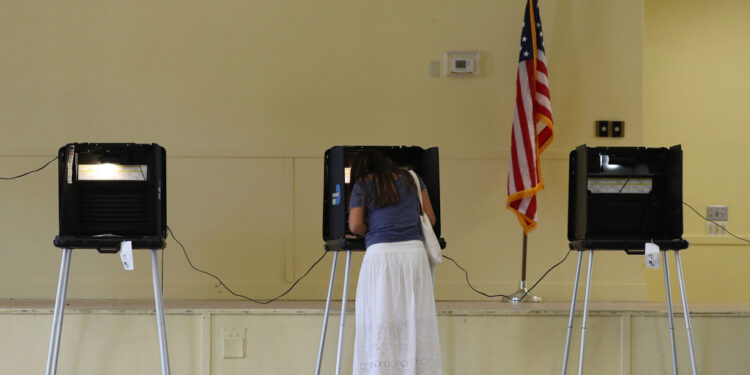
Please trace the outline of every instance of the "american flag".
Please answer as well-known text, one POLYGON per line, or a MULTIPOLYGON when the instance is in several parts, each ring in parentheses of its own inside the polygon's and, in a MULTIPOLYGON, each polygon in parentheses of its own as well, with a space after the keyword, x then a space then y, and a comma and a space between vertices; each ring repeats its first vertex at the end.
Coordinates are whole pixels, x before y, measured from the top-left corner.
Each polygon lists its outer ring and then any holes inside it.
POLYGON ((548 78, 542 29, 537 0, 528 0, 526 8, 522 33, 517 79, 517 92, 511 143, 511 151, 508 178, 508 196, 506 204, 507 208, 515 212, 525 232, 528 233, 536 228, 537 206, 536 194, 544 187, 541 176, 539 158, 542 152, 553 140, 553 126, 548 78))

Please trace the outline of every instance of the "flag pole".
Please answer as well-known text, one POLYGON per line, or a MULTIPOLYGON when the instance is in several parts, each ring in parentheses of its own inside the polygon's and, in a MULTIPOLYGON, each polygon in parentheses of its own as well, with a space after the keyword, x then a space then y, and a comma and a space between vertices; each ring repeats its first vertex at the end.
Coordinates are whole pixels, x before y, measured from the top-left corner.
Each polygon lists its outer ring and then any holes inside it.
POLYGON ((522 264, 521 281, 525 283, 526 279, 526 275, 527 255, 527 235, 524 231, 523 235, 522 256, 522 264))
POLYGON ((526 277, 527 255, 527 235, 524 231, 523 235, 522 258, 522 262, 521 279, 519 288, 516 292, 511 295, 509 300, 511 303, 528 302, 541 302, 544 300, 542 298, 531 293, 530 294, 526 286, 526 277))

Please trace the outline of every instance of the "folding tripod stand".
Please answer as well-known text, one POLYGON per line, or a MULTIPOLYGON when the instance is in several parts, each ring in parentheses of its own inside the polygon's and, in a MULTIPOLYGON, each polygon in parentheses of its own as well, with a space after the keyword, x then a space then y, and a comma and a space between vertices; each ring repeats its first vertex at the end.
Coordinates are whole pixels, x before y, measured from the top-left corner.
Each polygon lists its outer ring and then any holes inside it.
MULTIPOLYGON (((48 356, 46 370, 46 375, 52 375, 56 374, 62 328, 64 308, 65 304, 72 252, 72 248, 63 248, 60 273, 56 297, 48 356)), ((150 250, 152 270, 152 274, 154 289, 154 294, 160 350, 162 375, 170 375, 170 370, 166 337, 162 292, 160 281, 158 258, 156 249, 150 250)))
MULTIPOLYGON (((674 375, 678 375, 676 350, 670 281, 667 258, 667 251, 674 251, 682 302, 693 375, 697 375, 697 371, 688 305, 681 261, 679 251, 688 247, 687 241, 681 240, 664 243, 656 242, 660 245, 664 270, 664 274, 667 303, 672 355, 672 360, 674 375)), ((582 322, 578 375, 583 373, 584 353, 587 325, 589 301, 594 250, 590 248, 586 249, 571 243, 571 248, 578 251, 577 265, 568 323, 561 375, 566 375, 570 342, 582 261, 584 251, 589 251, 584 306, 582 322)))
POLYGON ((345 324, 345 317, 350 269, 352 248, 356 248, 361 251, 364 247, 363 240, 355 241, 344 239, 339 241, 334 241, 340 246, 326 244, 326 249, 334 251, 334 255, 326 303, 325 308, 324 317, 318 354, 315 375, 319 375, 321 367, 331 303, 339 252, 346 251, 346 264, 342 297, 339 332, 335 374, 339 375, 341 370, 341 362, 343 347, 343 340, 345 324), (361 246, 354 246, 351 242, 361 243, 361 246))

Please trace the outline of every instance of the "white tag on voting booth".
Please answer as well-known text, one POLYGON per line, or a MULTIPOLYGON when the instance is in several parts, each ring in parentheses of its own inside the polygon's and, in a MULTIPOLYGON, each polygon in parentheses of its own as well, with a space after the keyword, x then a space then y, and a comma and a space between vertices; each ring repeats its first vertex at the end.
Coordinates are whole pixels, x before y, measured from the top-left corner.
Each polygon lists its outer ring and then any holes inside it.
POLYGON ((659 246, 652 242, 645 244, 645 254, 646 264, 649 268, 658 269, 660 266, 660 250, 659 246))
POLYGON ((133 270, 134 268, 133 262, 132 243, 131 241, 122 241, 120 249, 120 256, 123 266, 125 270, 133 270))

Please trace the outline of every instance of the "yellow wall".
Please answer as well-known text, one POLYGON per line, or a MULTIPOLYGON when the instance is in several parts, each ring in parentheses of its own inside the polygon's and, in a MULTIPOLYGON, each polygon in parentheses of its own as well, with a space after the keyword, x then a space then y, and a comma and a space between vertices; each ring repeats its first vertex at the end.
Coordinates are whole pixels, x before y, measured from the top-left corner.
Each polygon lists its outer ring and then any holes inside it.
MULTIPOLYGON (((321 236, 322 154, 330 146, 344 144, 410 144, 441 147, 443 231, 449 245, 446 252, 467 267, 476 286, 491 293, 514 292, 519 281, 521 232, 514 216, 503 208, 517 59, 524 1, 300 1, 145 1, 111 2, 84 0, 62 3, 34 0, 2 2, 0 73, 0 170, 5 176, 37 167, 67 142, 157 142, 168 148, 169 222, 195 264, 217 274, 239 292, 259 298, 272 297, 288 287, 323 252, 321 236), (481 54, 481 76, 473 79, 429 78, 428 63, 450 50, 478 50, 481 54)), ((542 159, 546 189, 540 196, 540 227, 529 238, 529 282, 566 253, 567 153, 576 145, 641 145, 647 133, 649 143, 675 143, 680 140, 658 136, 658 125, 644 133, 644 4, 639 1, 600 0, 542 1, 542 9, 557 137, 542 159), (618 140, 594 139, 593 121, 600 119, 626 120, 626 137, 618 140)), ((50 243, 57 232, 56 172, 51 168, 22 180, 0 183, 1 229, 0 298, 52 298, 61 259, 50 243)), ((151 291, 146 253, 136 254, 136 272, 123 272, 117 257, 76 250, 73 257, 69 298, 149 298, 151 291)), ((597 257, 592 298, 610 300, 645 300, 650 294, 641 259, 610 252, 597 257)), ((213 280, 189 269, 177 245, 170 239, 166 253, 165 298, 231 298, 213 280)), ((462 273, 449 263, 438 269, 436 290, 438 299, 484 299, 467 289, 462 273)), ((537 293, 551 300, 569 300, 575 261, 569 260, 539 286, 537 293)), ((331 263, 330 254, 288 298, 293 299, 324 299, 331 263)), ((685 142, 689 161, 725 156, 685 142)), ((708 131, 692 134, 681 130, 681 137, 705 138, 708 131)), ((687 175, 686 183, 698 183, 703 176, 687 175)), ((696 223, 687 223, 691 232, 699 229, 696 223)), ((362 254, 354 254, 355 271, 362 254)), ((740 212, 739 197, 731 212, 740 212)), ((688 198, 701 185, 686 190, 688 198)))
MULTIPOLYGON (((648 146, 682 144, 684 152, 684 185, 683 200, 705 215, 706 205, 727 205, 729 209, 729 230, 740 236, 750 239, 750 202, 747 198, 750 175, 745 170, 747 142, 750 137, 745 111, 750 93, 750 49, 746 48, 750 35, 750 27, 745 16, 750 13, 750 3, 742 0, 727 0, 718 2, 660 0, 646 2, 644 98, 645 127, 644 140, 648 146)), ((750 290, 739 286, 748 283, 747 265, 750 261, 747 243, 735 239, 706 237, 706 223, 685 206, 684 225, 686 236, 691 242, 691 248, 685 252, 684 264, 690 300, 717 301, 747 301, 750 297, 750 290)), ((661 300, 664 293, 662 271, 648 271, 647 276, 649 287, 649 298, 661 300)))

